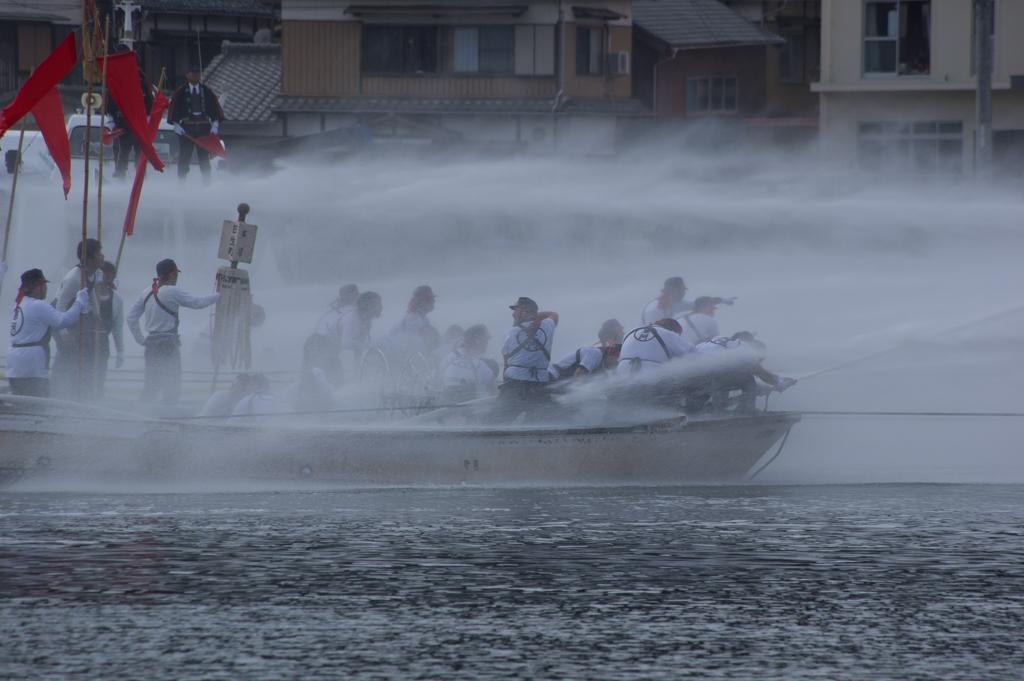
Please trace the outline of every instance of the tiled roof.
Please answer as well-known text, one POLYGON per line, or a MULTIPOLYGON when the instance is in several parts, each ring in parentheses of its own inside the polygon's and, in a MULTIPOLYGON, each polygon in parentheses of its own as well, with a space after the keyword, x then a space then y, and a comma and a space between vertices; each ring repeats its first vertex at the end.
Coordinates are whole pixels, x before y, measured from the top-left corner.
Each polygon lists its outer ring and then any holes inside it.
POLYGON ((27 21, 37 21, 61 24, 73 23, 80 24, 82 13, 80 2, 70 2, 66 0, 0 0, 0 20, 27 21))
POLYGON ((272 8, 268 5, 252 0, 141 0, 140 4, 143 10, 150 12, 174 14, 195 14, 268 17, 272 16, 272 8))
POLYGON ((232 43, 225 41, 222 45, 221 53, 211 61, 204 73, 204 81, 218 96, 227 120, 243 122, 264 122, 273 119, 271 105, 281 88, 281 46, 277 44, 232 43))
MULTIPOLYGON (((504 114, 551 114, 555 103, 551 98, 509 99, 432 98, 342 97, 303 97, 281 96, 276 98, 272 105, 273 111, 305 113, 382 113, 405 114, 430 113, 504 114)), ((554 113, 561 115, 570 114, 599 115, 647 115, 651 112, 636 100, 612 101, 604 100, 564 99, 554 113)))
POLYGON ((634 0, 632 4, 632 22, 671 47, 690 47, 741 44, 772 44, 784 42, 778 36, 762 28, 715 0, 634 0))

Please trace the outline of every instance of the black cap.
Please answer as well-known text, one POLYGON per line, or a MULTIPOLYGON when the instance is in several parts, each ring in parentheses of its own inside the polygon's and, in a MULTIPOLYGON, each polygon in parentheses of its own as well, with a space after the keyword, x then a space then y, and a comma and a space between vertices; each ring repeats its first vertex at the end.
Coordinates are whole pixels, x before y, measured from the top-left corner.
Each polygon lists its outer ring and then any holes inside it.
POLYGON ((41 283, 47 282, 41 270, 39 269, 31 269, 21 274, 21 283, 22 287, 31 287, 41 283))
POLYGON ((179 271, 175 263, 172 259, 165 259, 156 264, 156 271, 159 276, 168 276, 179 271))
POLYGON ((413 292, 413 298, 418 299, 426 298, 431 297, 437 297, 432 291, 431 287, 426 285, 422 285, 415 288, 413 292))
POLYGON ((521 307, 530 312, 535 314, 538 312, 539 308, 536 302, 527 297, 520 297, 515 304, 508 307, 513 310, 517 307, 521 307))
POLYGON ((196 63, 189 63, 187 68, 187 72, 201 72, 200 64, 196 63))
POLYGON ((671 277, 665 280, 663 287, 664 290, 675 290, 684 287, 684 282, 682 277, 675 276, 677 277, 671 277))

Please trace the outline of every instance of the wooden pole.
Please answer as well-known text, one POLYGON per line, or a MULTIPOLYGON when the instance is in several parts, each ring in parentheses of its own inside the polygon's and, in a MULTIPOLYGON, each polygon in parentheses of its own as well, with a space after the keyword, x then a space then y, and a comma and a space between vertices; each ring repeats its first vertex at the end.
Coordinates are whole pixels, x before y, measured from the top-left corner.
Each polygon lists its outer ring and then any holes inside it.
POLYGON ((21 162, 21 158, 27 115, 21 120, 20 136, 12 182, 12 187, 10 196, 2 254, 0 257, 0 262, 6 262, 8 249, 9 237, 13 214, 13 210, 17 184, 21 162))
MULTIPOLYGON (((80 258, 80 285, 82 289, 86 288, 86 252, 89 181, 89 159, 91 155, 91 129, 93 82, 87 78, 88 82, 87 113, 87 122, 85 138, 84 181, 82 220, 82 236, 80 258)), ((79 348, 78 387, 77 396, 79 401, 83 401, 84 361, 84 345, 85 323, 88 306, 79 317, 79 348)))
POLYGON ((97 210, 97 240, 102 241, 102 204, 103 182, 104 148, 102 137, 106 121, 106 82, 110 19, 108 14, 105 24, 104 49, 104 63, 102 71, 101 88, 101 121, 100 125, 101 135, 99 149, 99 164, 98 187, 97 210))
MULTIPOLYGON (((123 230, 115 262, 115 270, 119 270, 119 265, 122 255, 127 233, 123 230)), ((162 91, 162 86, 164 82, 166 73, 166 67, 162 68, 161 73, 156 90, 158 92, 162 91)), ((144 158, 140 158, 138 162, 143 163, 148 161, 144 158)))

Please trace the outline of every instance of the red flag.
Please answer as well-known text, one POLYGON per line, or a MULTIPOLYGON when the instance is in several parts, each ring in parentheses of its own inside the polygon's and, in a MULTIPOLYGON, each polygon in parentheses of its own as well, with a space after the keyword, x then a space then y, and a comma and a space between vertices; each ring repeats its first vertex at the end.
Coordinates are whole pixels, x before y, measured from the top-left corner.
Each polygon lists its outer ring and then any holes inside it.
POLYGON ((13 102, 0 113, 0 136, 17 123, 27 114, 68 74, 78 61, 75 35, 73 31, 51 55, 50 54, 28 79, 13 102))
POLYGON ((221 157, 225 159, 229 158, 217 134, 212 133, 198 138, 188 137, 199 146, 210 153, 214 157, 221 157))
MULTIPOLYGON (((131 51, 106 57, 107 79, 107 89, 118 107, 130 132, 133 134, 141 149, 155 169, 162 172, 164 167, 151 143, 151 138, 146 134, 147 126, 145 107, 135 52, 131 51)), ((104 58, 100 57, 96 61, 102 70, 104 58)))
POLYGON ((61 173, 65 196, 67 198, 71 185, 71 157, 69 141, 64 118, 63 108, 58 89, 55 85, 39 102, 31 111, 47 146, 49 152, 61 173))
MULTIPOLYGON (((141 163, 137 166, 136 175, 131 192, 123 230, 129 236, 133 234, 135 221, 143 184, 146 174, 147 164, 141 163)), ((159 125, 163 117, 163 113, 168 106, 168 102, 162 92, 158 92, 155 97, 148 124, 149 140, 154 140, 159 130, 159 125)))

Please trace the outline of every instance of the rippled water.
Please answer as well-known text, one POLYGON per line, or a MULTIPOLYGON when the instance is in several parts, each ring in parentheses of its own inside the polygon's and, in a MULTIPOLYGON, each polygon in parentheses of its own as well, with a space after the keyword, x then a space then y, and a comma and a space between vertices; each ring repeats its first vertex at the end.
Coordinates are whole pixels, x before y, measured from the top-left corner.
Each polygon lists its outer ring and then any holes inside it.
POLYGON ((279 679, 284 678, 509 678, 671 679, 687 677, 863 679, 896 678, 1018 679, 1024 664, 1024 486, 877 485, 873 486, 571 489, 461 489, 164 494, 1 493, 0 498, 0 677, 13 678, 279 679))

